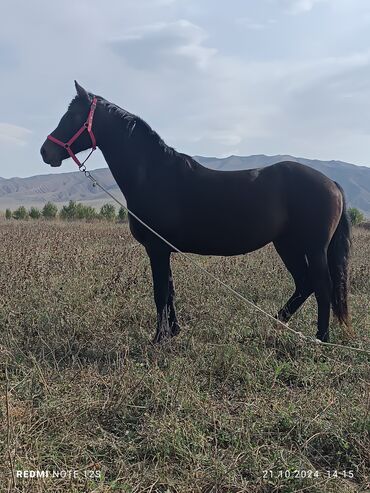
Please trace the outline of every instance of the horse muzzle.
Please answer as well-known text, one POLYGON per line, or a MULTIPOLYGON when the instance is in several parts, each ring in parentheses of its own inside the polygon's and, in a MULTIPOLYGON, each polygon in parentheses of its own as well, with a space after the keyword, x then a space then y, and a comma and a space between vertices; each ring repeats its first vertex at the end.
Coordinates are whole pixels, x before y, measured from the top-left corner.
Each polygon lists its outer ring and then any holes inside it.
POLYGON ((52 156, 50 152, 48 152, 44 144, 41 148, 40 151, 43 161, 53 167, 57 167, 61 166, 62 162, 62 160, 56 156, 52 156))

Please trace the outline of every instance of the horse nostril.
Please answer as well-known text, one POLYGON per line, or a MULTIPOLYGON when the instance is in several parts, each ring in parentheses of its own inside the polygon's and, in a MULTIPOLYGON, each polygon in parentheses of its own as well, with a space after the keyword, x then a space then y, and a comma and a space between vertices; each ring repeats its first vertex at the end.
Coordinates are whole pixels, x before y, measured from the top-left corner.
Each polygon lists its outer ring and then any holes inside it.
POLYGON ((43 158, 45 155, 45 151, 46 153, 44 146, 42 146, 40 152, 43 158))

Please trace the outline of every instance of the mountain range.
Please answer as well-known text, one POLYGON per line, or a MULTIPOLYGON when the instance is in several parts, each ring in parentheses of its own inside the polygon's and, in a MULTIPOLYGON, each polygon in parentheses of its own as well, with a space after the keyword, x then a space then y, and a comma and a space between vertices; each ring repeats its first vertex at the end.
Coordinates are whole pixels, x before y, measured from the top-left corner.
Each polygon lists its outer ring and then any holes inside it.
MULTIPOLYGON (((0 210, 7 208, 13 209, 21 205, 28 207, 34 206, 41 207, 46 201, 51 201, 60 206, 71 200, 83 202, 98 208, 104 203, 112 201, 99 188, 93 187, 91 182, 84 177, 82 173, 77 172, 45 174, 24 178, 0 178, 0 210)), ((277 162, 289 160, 303 163, 321 172, 341 184, 345 192, 349 206, 358 208, 368 216, 370 216, 370 167, 360 166, 340 161, 327 161, 313 160, 286 155, 265 156, 267 155, 233 156, 222 158, 195 156, 196 160, 206 167, 223 171, 232 170, 249 169, 267 166, 277 162)), ((124 199, 108 168, 101 168, 93 171, 95 178, 120 200, 124 199)))

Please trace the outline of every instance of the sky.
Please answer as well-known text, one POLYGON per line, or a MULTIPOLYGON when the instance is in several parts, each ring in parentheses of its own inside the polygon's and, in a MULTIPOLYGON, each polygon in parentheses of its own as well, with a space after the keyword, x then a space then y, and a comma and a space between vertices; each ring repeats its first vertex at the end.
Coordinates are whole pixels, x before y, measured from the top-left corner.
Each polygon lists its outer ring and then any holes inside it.
MULTIPOLYGON (((0 56, 1 105, 0 110, 0 177, 12 177, 75 170, 75 164, 69 159, 56 171, 42 162, 38 151, 47 134, 53 130, 75 94, 74 79, 90 91, 100 95, 144 119, 171 146, 190 155, 217 156, 264 154, 283 154, 327 160, 334 159, 370 166, 370 0, 231 0, 227 2, 203 0, 66 0, 59 2, 40 0, 1 0, 0 56)), ((101 153, 97 151, 89 162, 90 169, 106 166, 101 153)))

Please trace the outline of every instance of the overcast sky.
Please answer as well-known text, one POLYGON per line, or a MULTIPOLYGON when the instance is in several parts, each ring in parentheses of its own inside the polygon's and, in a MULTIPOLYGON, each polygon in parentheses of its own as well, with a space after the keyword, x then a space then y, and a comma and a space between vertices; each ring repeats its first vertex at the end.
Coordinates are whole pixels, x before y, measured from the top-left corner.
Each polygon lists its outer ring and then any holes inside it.
MULTIPOLYGON (((205 0, 66 0, 59 2, 40 0, 0 0, 1 13, 0 52, 1 105, 0 112, 0 176, 6 177, 55 172, 40 161, 39 149, 45 137, 57 124, 75 93, 74 78, 91 91, 140 116, 152 126, 168 144, 190 155, 216 156, 262 154, 286 154, 317 159, 337 159, 370 166, 370 0, 232 0, 225 2, 205 0)), ((102 155, 97 151, 89 163, 91 168, 105 166, 102 155)), ((74 162, 63 163, 60 171, 75 170, 74 162)))

